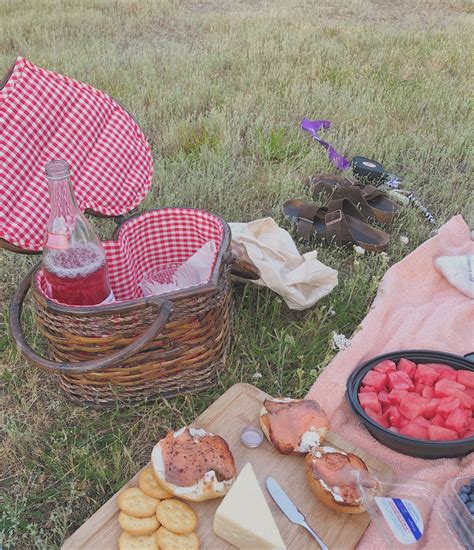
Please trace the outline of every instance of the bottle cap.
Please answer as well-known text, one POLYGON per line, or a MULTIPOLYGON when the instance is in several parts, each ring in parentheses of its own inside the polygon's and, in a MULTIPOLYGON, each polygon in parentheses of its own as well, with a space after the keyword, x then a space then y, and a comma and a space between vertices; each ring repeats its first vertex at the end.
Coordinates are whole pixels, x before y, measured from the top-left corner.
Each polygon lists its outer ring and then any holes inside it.
POLYGON ((241 431, 240 437, 242 444, 249 448, 255 448, 259 447, 263 440, 263 432, 259 428, 252 426, 245 426, 241 431))

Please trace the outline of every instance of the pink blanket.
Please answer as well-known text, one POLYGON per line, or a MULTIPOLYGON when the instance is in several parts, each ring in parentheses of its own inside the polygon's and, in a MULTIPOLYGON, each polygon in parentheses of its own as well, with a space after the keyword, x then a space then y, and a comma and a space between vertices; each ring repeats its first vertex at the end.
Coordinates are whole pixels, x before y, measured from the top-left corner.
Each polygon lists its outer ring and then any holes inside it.
MULTIPOLYGON (((401 261, 389 269, 379 287, 379 291, 370 311, 362 323, 362 329, 354 334, 350 347, 338 354, 313 385, 308 396, 316 399, 330 416, 332 429, 347 439, 366 449, 392 467, 394 472, 443 485, 447 480, 460 475, 474 475, 474 452, 462 459, 449 459, 427 460, 405 456, 389 449, 376 441, 357 420, 345 399, 346 382, 350 374, 359 363, 372 357, 386 352, 407 349, 431 349, 463 355, 474 350, 474 302, 451 285, 434 267, 434 261, 438 256, 474 254, 474 244, 468 227, 459 214, 445 224, 434 238, 427 241, 401 261)), ((379 550, 384 547, 383 540, 372 523, 359 543, 360 549, 379 550)), ((431 521, 426 548, 439 550, 442 536, 437 522, 431 521)))

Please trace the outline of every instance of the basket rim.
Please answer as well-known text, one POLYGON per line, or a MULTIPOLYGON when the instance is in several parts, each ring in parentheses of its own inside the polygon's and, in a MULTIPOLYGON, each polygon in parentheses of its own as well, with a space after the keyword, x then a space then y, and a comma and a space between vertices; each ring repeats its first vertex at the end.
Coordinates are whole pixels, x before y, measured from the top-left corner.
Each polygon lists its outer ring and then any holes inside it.
POLYGON ((31 290, 36 300, 43 304, 46 308, 57 313, 77 315, 77 316, 104 315, 129 312, 139 308, 149 306, 163 300, 173 300, 210 293, 216 290, 221 264, 226 260, 229 253, 231 238, 230 226, 222 217, 207 210, 188 207, 164 207, 137 213, 121 222, 114 231, 109 241, 118 241, 121 230, 126 224, 138 217, 151 212, 162 212, 166 210, 185 210, 191 212, 207 213, 221 222, 223 230, 223 236, 209 281, 205 284, 174 291, 157 296, 151 296, 118 302, 88 306, 72 306, 59 303, 49 298, 38 288, 36 275, 41 268, 41 262, 38 263, 32 275, 31 282, 31 290))

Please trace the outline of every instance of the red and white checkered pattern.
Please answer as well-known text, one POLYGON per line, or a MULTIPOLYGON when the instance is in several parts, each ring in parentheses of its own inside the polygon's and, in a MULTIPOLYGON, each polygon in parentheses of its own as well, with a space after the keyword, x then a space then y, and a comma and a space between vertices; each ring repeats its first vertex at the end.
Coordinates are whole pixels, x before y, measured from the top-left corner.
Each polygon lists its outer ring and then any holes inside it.
MULTIPOLYGON (((216 245, 216 252, 213 263, 209 267, 208 281, 212 275, 217 257, 223 242, 224 228, 221 219, 205 211, 185 208, 170 208, 150 211, 134 217, 122 224, 117 240, 103 242, 107 257, 111 285, 116 301, 132 300, 144 296, 138 284, 143 278, 145 274, 161 265, 172 263, 183 263, 205 244, 210 241, 214 241, 216 245)), ((43 275, 39 271, 37 283, 47 296, 46 287, 43 275)))
POLYGON ((150 148, 140 128, 129 114, 110 97, 88 85, 36 66, 21 56, 16 62, 12 74, 0 94, 0 237, 12 244, 29 251, 41 251, 45 236, 45 228, 49 212, 49 195, 43 167, 48 160, 60 158, 69 162, 76 197, 82 210, 89 209, 108 216, 116 216, 132 210, 142 201, 151 185, 153 164, 150 148))

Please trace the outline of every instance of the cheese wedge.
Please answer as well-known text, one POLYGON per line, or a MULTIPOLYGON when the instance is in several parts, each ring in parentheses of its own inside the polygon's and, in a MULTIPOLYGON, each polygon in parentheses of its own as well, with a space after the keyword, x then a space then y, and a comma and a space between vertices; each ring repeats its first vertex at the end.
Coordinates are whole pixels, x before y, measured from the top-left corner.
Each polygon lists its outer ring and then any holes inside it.
POLYGON ((214 518, 213 529, 215 534, 240 549, 247 550, 285 550, 286 546, 282 539, 250 463, 246 463, 229 491, 217 509, 214 518))

